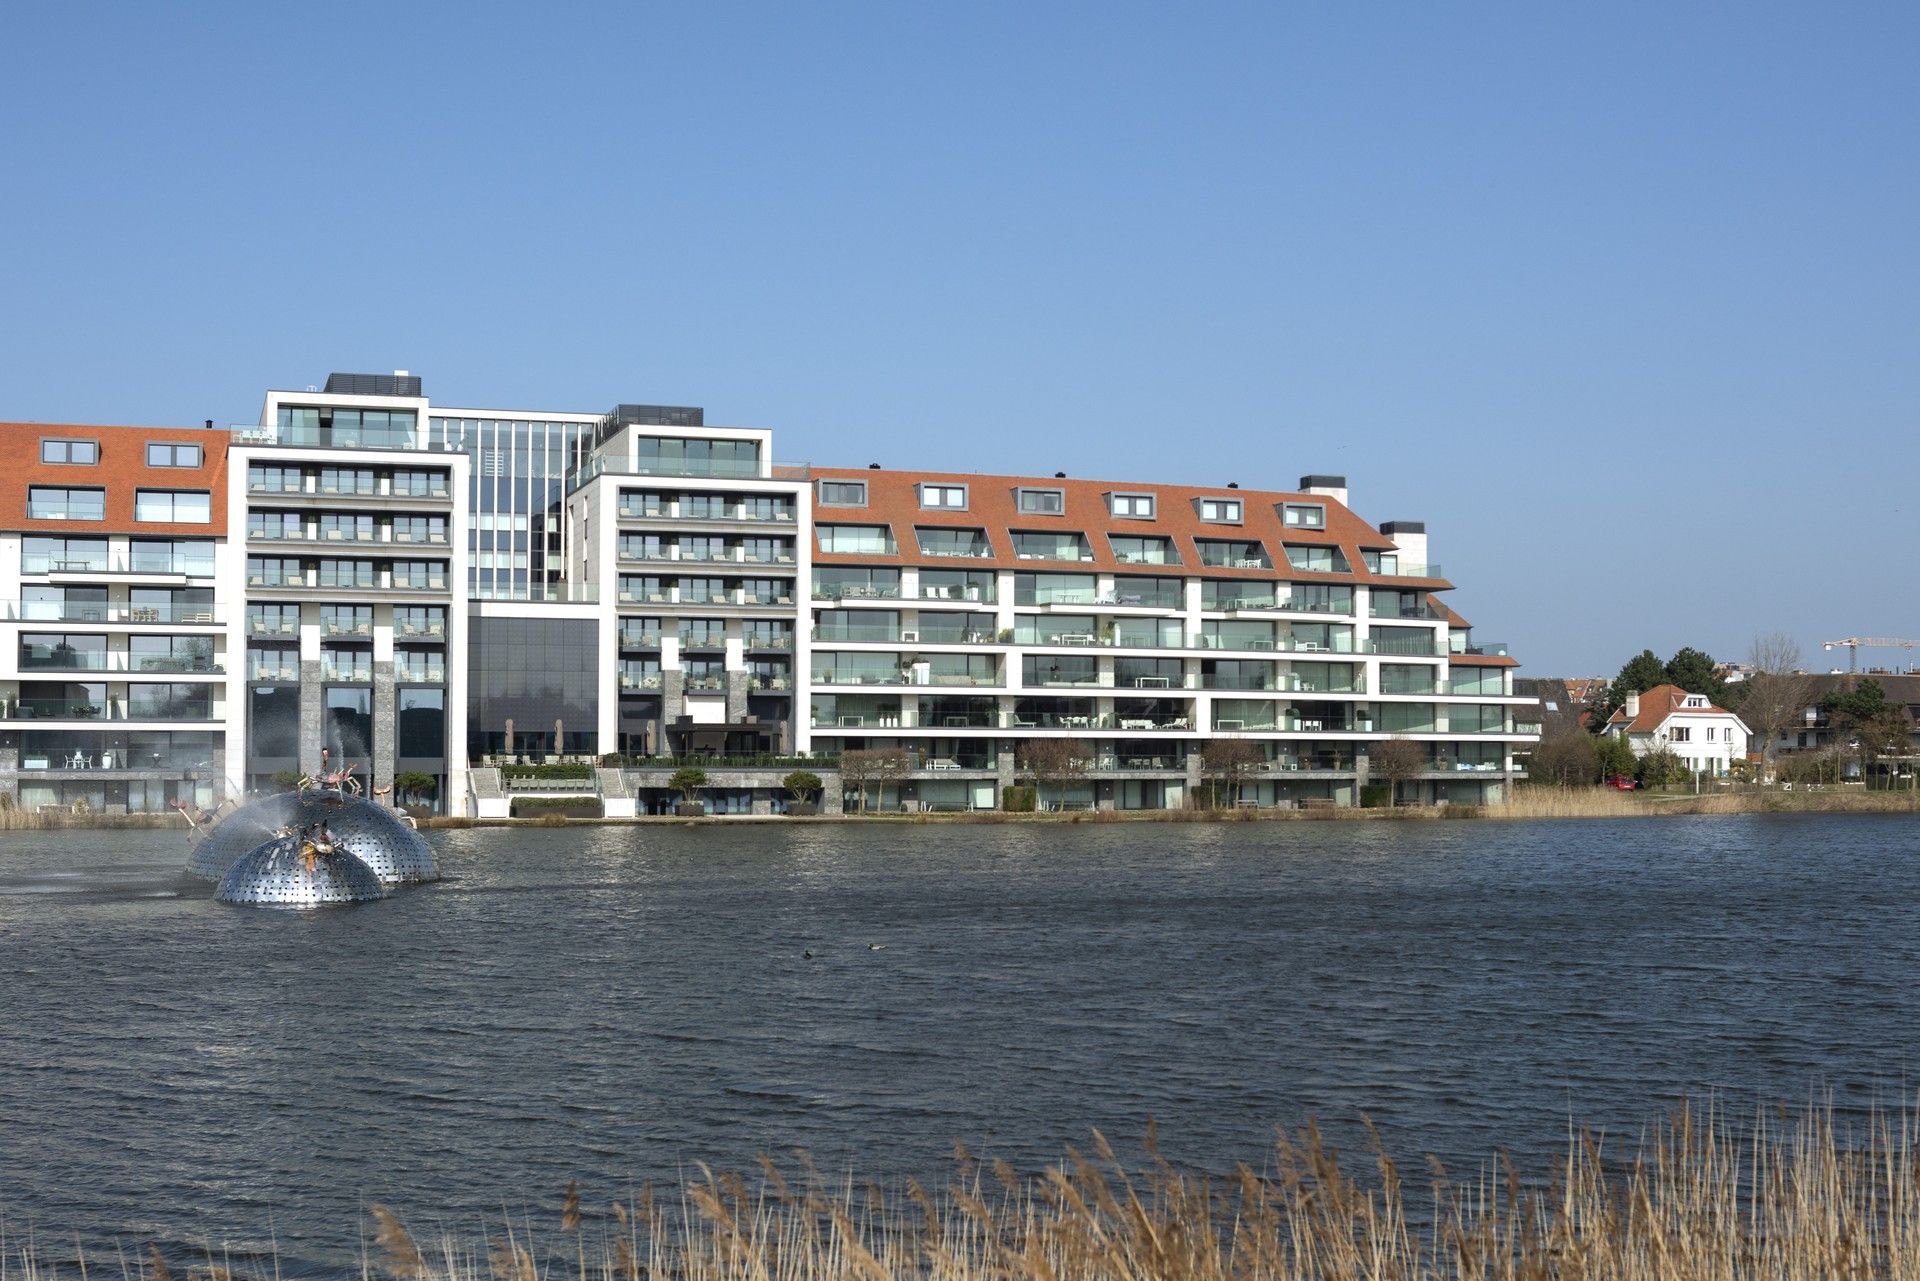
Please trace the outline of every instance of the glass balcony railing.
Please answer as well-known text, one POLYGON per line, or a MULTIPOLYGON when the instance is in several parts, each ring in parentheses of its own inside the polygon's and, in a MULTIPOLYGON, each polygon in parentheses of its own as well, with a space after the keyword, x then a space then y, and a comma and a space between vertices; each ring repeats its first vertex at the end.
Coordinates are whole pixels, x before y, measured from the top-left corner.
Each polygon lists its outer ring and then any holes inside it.
POLYGON ((661 643, 661 634, 655 631, 623 631, 619 633, 619 644, 621 648, 635 649, 658 648, 661 643))
POLYGON ((1388 656, 1431 657, 1441 656, 1441 651, 1433 640, 1401 639, 1383 639, 1369 637, 1357 642, 1358 652, 1388 656))
POLYGON ((394 670, 395 680, 400 683, 413 684, 445 684, 445 669, 437 664, 396 664, 394 670))
POLYGON ((688 691, 717 691, 726 689, 726 678, 721 675, 691 675, 686 678, 685 687, 688 691))
POLYGON ((299 679, 299 665, 297 660, 282 660, 278 661, 256 660, 249 663, 247 670, 249 679, 257 681, 295 681, 299 679))
POLYGON ((371 664, 348 663, 323 660, 322 669, 323 679, 330 682, 368 682, 372 680, 371 664))
POLYGON ((816 600, 881 599, 896 599, 900 597, 900 588, 897 584, 877 584, 816 584, 813 589, 813 595, 816 600))
POLYGON ((56 648, 49 650, 35 651, 21 650, 18 657, 18 666, 22 670, 91 671, 125 670, 122 664, 109 661, 114 657, 104 650, 77 650, 56 648))
POLYGON ((622 690, 659 690, 664 688, 664 677, 662 673, 656 672, 636 673, 622 672, 619 677, 619 685, 622 690))
POLYGON ((428 620, 404 619, 394 621, 393 632, 396 640, 438 639, 446 637, 447 627, 445 620, 428 620))
POLYGON ((1370 609, 1371 616, 1377 618, 1424 620, 1443 620, 1448 617, 1447 613, 1424 603, 1405 603, 1397 604, 1374 602, 1370 609))
POLYGON ((744 639, 745 648, 750 651, 757 650, 774 650, 785 651, 793 648, 793 638, 790 634, 774 635, 763 635, 749 634, 744 639))
POLYGON ((319 628, 323 636, 341 636, 369 638, 373 635, 373 623, 370 618, 336 617, 323 617, 319 628))
POLYGON ((223 620, 212 603, 170 603, 134 604, 123 602, 88 602, 27 601, 9 603, 7 617, 23 621, 68 621, 122 623, 217 624, 223 620))
POLYGON ((123 718, 115 713, 121 710, 109 701, 93 702, 62 699, 0 699, 0 711, 7 719, 28 720, 102 720, 123 718))
POLYGON ((902 640, 901 630, 893 627, 880 627, 837 626, 814 628, 813 640, 823 642, 898 643, 902 640))
POLYGON ((203 655, 150 655, 136 654, 129 656, 128 671, 141 672, 215 673, 225 670, 212 657, 203 655))

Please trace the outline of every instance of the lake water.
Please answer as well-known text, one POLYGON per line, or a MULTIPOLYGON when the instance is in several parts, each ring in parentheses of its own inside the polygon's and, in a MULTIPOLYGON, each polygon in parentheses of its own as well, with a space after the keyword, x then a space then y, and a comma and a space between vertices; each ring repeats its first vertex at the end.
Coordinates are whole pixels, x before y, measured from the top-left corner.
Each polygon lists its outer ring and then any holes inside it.
POLYGON ((330 1273, 354 1264, 362 1206, 388 1202, 420 1228, 553 1205, 570 1177, 593 1205, 697 1161, 740 1169, 759 1152, 807 1148, 825 1165, 881 1177, 945 1174, 954 1141, 1035 1170, 1098 1127, 1118 1139, 1156 1117, 1169 1153, 1200 1166, 1262 1160, 1274 1127, 1317 1117, 1349 1146, 1364 1111, 1403 1157, 1434 1151, 1470 1169, 1498 1145, 1544 1173, 1570 1119, 1633 1132, 1685 1095, 1713 1091, 1736 1110, 1830 1093, 1845 1108, 1900 1099, 1920 1025, 1920 823, 1898 816, 1751 817, 1543 823, 1334 823, 944 827, 776 825, 436 831, 446 880, 372 905, 300 913, 225 906, 177 874, 185 844, 173 833, 0 833, 0 1215, 46 1240, 278 1249, 289 1275, 330 1273))

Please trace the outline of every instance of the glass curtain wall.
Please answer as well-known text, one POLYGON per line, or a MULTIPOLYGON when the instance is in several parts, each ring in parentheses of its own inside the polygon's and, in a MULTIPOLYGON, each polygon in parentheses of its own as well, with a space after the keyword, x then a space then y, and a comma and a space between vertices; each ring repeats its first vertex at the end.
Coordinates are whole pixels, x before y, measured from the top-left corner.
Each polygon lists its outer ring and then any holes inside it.
POLYGON ((568 473, 584 466, 593 446, 598 423, 589 421, 525 421, 434 417, 430 421, 431 448, 467 453, 472 458, 469 598, 512 600, 568 599, 562 545, 562 517, 568 473))

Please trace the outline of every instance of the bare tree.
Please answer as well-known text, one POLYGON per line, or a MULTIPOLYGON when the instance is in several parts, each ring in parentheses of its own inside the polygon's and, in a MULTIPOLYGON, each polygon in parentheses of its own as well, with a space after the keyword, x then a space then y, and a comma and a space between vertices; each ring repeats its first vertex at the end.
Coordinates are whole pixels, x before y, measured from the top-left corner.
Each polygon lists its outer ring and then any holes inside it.
POLYGON ((860 811, 865 814, 869 807, 869 789, 876 785, 883 787, 889 781, 899 781, 911 773, 914 763, 912 753, 906 748, 892 747, 876 749, 856 749, 843 752, 840 758, 840 769, 843 787, 850 786, 858 790, 860 811))
POLYGON ((1749 663, 1754 670, 1738 715, 1760 740, 1764 763, 1763 776, 1771 779, 1777 743, 1796 725, 1803 723, 1805 711, 1813 704, 1818 682, 1801 669, 1802 658, 1799 646, 1790 635, 1778 632, 1756 637, 1750 649, 1749 663))
POLYGON ((1593 736, 1577 728, 1544 736, 1532 752, 1528 770, 1530 782, 1563 787, 1589 785, 1595 782, 1599 773, 1599 753, 1593 736))
POLYGON ((1050 786, 1059 791, 1086 775, 1092 767, 1095 751, 1087 741, 1073 738, 1036 738, 1021 744, 1018 755, 1018 769, 1033 779, 1037 787, 1050 786))
POLYGON ((1250 777, 1264 768, 1266 761, 1265 749, 1256 741, 1241 738, 1210 739, 1204 744, 1201 755, 1204 774, 1219 784, 1226 784, 1231 803, 1238 804, 1242 786, 1250 777))
POLYGON ((1402 784, 1429 767, 1428 753, 1424 745, 1407 738, 1395 736, 1371 744, 1369 748, 1369 776, 1387 783, 1391 789, 1390 799, 1397 800, 1402 784))

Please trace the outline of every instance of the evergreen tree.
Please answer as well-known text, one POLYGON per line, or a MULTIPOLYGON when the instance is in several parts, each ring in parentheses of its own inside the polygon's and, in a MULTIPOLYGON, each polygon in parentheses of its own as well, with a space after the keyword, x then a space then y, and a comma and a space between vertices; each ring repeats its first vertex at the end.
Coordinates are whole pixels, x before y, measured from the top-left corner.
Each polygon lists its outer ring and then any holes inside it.
POLYGON ((1716 663, 1708 654, 1689 646, 1681 648, 1665 666, 1665 678, 1667 682, 1678 686, 1687 692, 1712 696, 1722 684, 1715 676, 1716 663))

